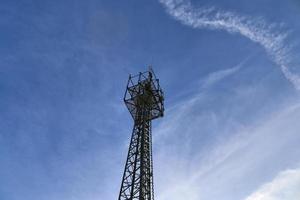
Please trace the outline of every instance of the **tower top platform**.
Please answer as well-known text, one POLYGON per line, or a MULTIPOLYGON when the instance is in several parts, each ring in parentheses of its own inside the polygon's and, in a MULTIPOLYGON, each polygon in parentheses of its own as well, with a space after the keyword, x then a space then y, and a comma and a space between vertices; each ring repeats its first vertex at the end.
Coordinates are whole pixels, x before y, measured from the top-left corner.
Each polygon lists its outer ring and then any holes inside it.
POLYGON ((140 72, 139 74, 132 76, 130 74, 124 97, 124 101, 126 105, 134 120, 136 121, 138 116, 140 116, 139 112, 148 112, 147 116, 148 116, 147 120, 152 120, 163 116, 164 112, 164 95, 159 83, 159 79, 157 79, 151 67, 149 67, 149 70, 145 72, 140 72))

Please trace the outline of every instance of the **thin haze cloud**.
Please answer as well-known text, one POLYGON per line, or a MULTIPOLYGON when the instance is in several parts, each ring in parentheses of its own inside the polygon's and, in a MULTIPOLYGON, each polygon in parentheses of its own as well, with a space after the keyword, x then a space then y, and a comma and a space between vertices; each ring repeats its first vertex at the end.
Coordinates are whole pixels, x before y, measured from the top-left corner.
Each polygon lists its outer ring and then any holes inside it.
POLYGON ((287 34, 276 30, 274 24, 268 25, 263 19, 255 19, 243 16, 230 12, 220 11, 213 8, 206 8, 194 9, 189 0, 158 0, 163 4, 170 15, 183 24, 195 28, 204 28, 216 30, 223 30, 232 33, 238 33, 256 43, 261 45, 276 64, 280 66, 281 70, 285 76, 294 86, 298 90, 300 90, 300 76, 293 73, 288 68, 290 61, 290 51, 287 45, 285 45, 285 39, 287 34))
POLYGON ((283 172, 282 172, 272 181, 262 186, 259 190, 255 192, 245 199, 246 200, 298 200, 300 196, 300 169, 294 169, 292 170, 287 170, 283 172))
MULTIPOLYGON (((286 155, 291 158, 293 157, 296 163, 300 162, 298 159, 299 151, 290 151, 299 139, 297 132, 299 129, 297 122, 300 112, 299 102, 288 106, 265 117, 261 117, 247 126, 242 125, 232 129, 227 128, 232 125, 227 122, 222 120, 222 126, 216 125, 215 129, 218 129, 221 135, 227 134, 225 130, 229 130, 235 133, 231 136, 226 138, 226 140, 220 140, 216 143, 212 143, 210 147, 192 158, 187 160, 183 155, 188 156, 183 151, 190 152, 189 148, 191 144, 190 140, 197 140, 197 136, 193 135, 199 126, 214 120, 209 115, 208 118, 198 117, 189 117, 193 108, 198 100, 186 102, 185 106, 179 106, 176 110, 168 114, 173 116, 158 128, 159 132, 156 132, 156 138, 163 136, 169 139, 158 141, 159 145, 163 145, 165 149, 162 148, 157 154, 158 159, 156 163, 161 166, 161 169, 166 169, 163 173, 167 183, 163 180, 159 180, 161 191, 159 194, 159 199, 180 199, 188 197, 188 199, 218 199, 217 197, 223 196, 223 199, 233 199, 256 200, 268 200, 260 197, 264 196, 271 200, 276 200, 280 197, 286 197, 279 200, 291 200, 298 198, 299 178, 299 171, 298 164, 293 165, 294 170, 287 164, 286 155), (263 179, 270 183, 262 184, 254 179, 261 179, 261 171, 271 176, 278 174, 278 170, 280 174, 271 181, 263 179), (187 140, 186 144, 181 143, 170 144, 170 138, 161 134, 176 136, 187 140), (280 169, 276 170, 269 168, 271 161, 276 165, 281 164, 280 169), (232 192, 238 188, 240 189, 240 196, 236 196, 232 192), (170 154, 168 149, 172 149, 173 154, 170 159, 170 154), (186 123, 192 118, 194 123, 186 123), (277 161, 272 161, 275 155, 277 161), (188 124, 189 129, 185 129, 187 127, 184 124, 188 124), (250 170, 253 174, 249 177, 250 170), (264 123, 257 123, 264 120, 264 123), (188 166, 190 170, 185 170, 188 166), (185 132, 181 133, 184 128, 185 132)), ((240 102, 239 107, 244 105, 240 102)), ((207 111, 203 115, 207 116, 207 111)), ((218 112, 215 115, 220 116, 218 112)))

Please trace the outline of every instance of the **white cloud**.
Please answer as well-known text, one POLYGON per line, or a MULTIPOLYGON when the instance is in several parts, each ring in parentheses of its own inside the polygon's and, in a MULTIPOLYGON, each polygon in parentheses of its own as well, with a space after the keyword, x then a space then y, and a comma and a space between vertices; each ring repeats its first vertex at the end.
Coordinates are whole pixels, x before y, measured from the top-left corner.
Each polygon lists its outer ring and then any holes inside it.
POLYGON ((300 76, 292 73, 288 68, 290 61, 289 54, 290 50, 285 43, 286 33, 283 33, 275 29, 276 25, 273 24, 269 25, 262 19, 256 19, 239 15, 231 12, 220 11, 213 8, 205 8, 197 9, 193 8, 189 0, 159 0, 166 8, 167 12, 177 20, 184 24, 192 27, 193 28, 203 28, 220 30, 224 30, 230 33, 238 33, 254 42, 260 44, 265 49, 267 53, 280 68, 287 79, 293 84, 296 89, 300 90, 300 76))
POLYGON ((255 192, 245 199, 246 200, 299 200, 300 198, 300 168, 298 169, 282 171, 273 181, 264 185, 255 192))

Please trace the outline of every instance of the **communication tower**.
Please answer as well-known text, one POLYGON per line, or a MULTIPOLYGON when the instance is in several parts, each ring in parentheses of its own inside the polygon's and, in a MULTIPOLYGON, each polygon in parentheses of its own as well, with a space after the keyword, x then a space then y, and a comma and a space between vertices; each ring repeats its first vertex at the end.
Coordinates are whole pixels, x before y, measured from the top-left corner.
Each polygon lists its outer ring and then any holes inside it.
POLYGON ((118 200, 154 200, 153 177, 152 143, 151 121, 164 115, 164 95, 159 84, 159 79, 157 79, 151 67, 150 67, 148 71, 132 76, 130 74, 124 98, 124 101, 134 121, 134 125, 133 129, 123 176, 118 200))

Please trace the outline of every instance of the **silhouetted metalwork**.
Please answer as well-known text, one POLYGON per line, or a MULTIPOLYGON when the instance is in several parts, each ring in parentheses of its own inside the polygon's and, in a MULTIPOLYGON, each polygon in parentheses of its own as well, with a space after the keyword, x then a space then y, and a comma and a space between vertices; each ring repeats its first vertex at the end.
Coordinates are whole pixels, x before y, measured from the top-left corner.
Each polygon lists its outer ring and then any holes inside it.
POLYGON ((164 112, 164 96, 159 84, 159 80, 155 76, 153 71, 150 67, 149 71, 132 76, 130 74, 124 98, 125 103, 134 120, 134 126, 129 147, 128 153, 118 200, 154 200, 153 177, 152 145, 151 124, 152 120, 163 116, 164 112))

